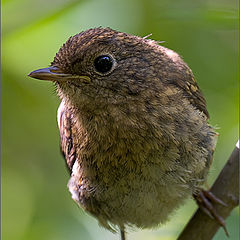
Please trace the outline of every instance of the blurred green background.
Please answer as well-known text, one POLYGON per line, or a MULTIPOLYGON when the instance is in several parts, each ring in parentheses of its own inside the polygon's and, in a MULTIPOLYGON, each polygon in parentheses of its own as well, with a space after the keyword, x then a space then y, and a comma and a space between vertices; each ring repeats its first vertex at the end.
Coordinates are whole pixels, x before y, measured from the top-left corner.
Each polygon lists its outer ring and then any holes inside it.
MULTIPOLYGON (((115 240, 120 238, 97 225, 97 221, 77 207, 71 198, 66 186, 69 178, 64 161, 59 150, 59 139, 56 118, 56 113, 59 102, 52 83, 34 80, 27 77, 28 72, 49 65, 61 45, 72 35, 91 27, 108 26, 118 30, 141 36, 152 34, 151 39, 165 41, 163 45, 172 49, 179 53, 191 67, 206 98, 211 118, 210 123, 218 128, 220 134, 213 165, 209 177, 210 186, 222 168, 235 145, 238 137, 238 30, 238 0, 203 0, 199 1, 185 0, 111 0, 92 0, 88 1, 60 0, 2 0, 2 72, 1 110, 2 122, 1 126, 2 152, 2 240, 9 240, 56 240, 63 240, 67 239, 76 240, 115 240)), ((195 203, 190 199, 172 218, 170 222, 157 230, 130 231, 128 240, 161 240, 174 240, 196 209, 195 203)), ((238 239, 238 209, 235 209, 227 221, 227 227, 230 234, 230 239, 238 239)), ((219 230, 214 240, 226 239, 223 230, 219 230)))

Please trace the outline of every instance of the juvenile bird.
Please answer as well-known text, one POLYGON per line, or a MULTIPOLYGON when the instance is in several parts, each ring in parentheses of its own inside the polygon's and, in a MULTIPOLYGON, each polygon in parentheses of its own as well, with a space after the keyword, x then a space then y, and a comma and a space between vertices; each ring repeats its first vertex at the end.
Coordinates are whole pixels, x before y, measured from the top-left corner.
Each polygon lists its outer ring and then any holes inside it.
POLYGON ((57 53, 50 67, 34 71, 28 76, 39 79, 53 81, 57 88, 57 93, 61 100, 57 116, 61 141, 61 148, 71 175, 68 186, 74 200, 85 210, 98 219, 100 224, 110 230, 120 229, 122 239, 125 239, 125 227, 151 228, 166 222, 171 214, 189 197, 198 191, 199 187, 205 182, 208 171, 211 164, 217 136, 214 130, 208 123, 209 114, 206 108, 206 102, 195 80, 191 70, 177 53, 160 45, 152 40, 131 35, 113 30, 109 28, 93 28, 70 37, 57 53))

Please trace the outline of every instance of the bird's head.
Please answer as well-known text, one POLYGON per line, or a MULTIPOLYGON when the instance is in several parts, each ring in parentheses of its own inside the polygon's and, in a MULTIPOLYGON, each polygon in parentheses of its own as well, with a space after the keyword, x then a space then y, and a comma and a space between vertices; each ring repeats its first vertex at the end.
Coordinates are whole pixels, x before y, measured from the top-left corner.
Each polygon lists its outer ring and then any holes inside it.
POLYGON ((161 92, 167 91, 168 82, 175 79, 181 79, 185 78, 186 74, 191 76, 191 71, 178 55, 173 51, 158 45, 155 41, 130 35, 107 28, 95 28, 80 33, 68 39, 66 43, 62 46, 56 55, 50 67, 31 72, 29 76, 37 79, 48 80, 55 82, 57 87, 60 98, 64 99, 69 101, 79 108, 85 107, 92 108, 99 108, 111 105, 123 104, 134 102, 147 102, 151 98, 161 96, 161 92))

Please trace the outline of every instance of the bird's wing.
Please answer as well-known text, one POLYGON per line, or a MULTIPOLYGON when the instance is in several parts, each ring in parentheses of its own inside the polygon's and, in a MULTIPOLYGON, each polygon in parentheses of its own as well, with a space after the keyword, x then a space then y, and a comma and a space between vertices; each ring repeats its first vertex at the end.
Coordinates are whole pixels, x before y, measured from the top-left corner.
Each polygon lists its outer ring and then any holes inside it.
POLYGON ((76 150, 73 137, 73 133, 72 112, 65 106, 64 101, 62 101, 58 109, 57 118, 59 129, 60 135, 60 139, 61 143, 60 144, 61 150, 66 161, 67 167, 71 173, 72 169, 74 163, 76 159, 76 150))
POLYGON ((169 83, 174 85, 183 90, 184 95, 189 99, 190 103, 205 114, 207 118, 209 118, 209 114, 206 107, 206 102, 204 97, 200 89, 199 88, 197 83, 194 78, 192 74, 188 72, 189 74, 184 77, 187 77, 183 79, 180 75, 175 76, 173 72, 172 76, 171 77, 169 83))
POLYGON ((201 111, 209 118, 209 114, 206 107, 206 101, 201 91, 198 86, 197 82, 192 78, 185 82, 183 84, 179 83, 180 86, 184 91, 189 98, 189 100, 195 107, 201 111))

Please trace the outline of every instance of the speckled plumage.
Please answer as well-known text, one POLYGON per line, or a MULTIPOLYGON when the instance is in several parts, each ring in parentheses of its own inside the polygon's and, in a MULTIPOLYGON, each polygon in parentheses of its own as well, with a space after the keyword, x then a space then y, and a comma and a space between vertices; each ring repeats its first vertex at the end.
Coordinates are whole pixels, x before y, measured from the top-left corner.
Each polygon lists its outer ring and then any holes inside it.
POLYGON ((212 127, 207 123, 208 117, 205 100, 201 93, 190 69, 184 62, 177 53, 158 45, 155 41, 142 38, 115 31, 109 28, 98 28, 85 31, 70 38, 59 51, 50 66, 57 67, 59 72, 74 75, 74 80, 64 81, 56 80, 58 94, 62 101, 58 111, 58 121, 61 139, 61 145, 71 176, 68 186, 74 200, 84 209, 98 219, 100 224, 110 229, 118 226, 122 229, 127 226, 134 226, 142 228, 153 227, 165 222, 171 213, 182 204, 185 199, 192 195, 204 182, 210 166, 217 136, 212 127), (108 54, 115 59, 114 66, 111 72, 102 75, 96 72, 93 65, 94 58, 102 54, 108 54), (85 76, 85 81, 77 76, 85 76))

